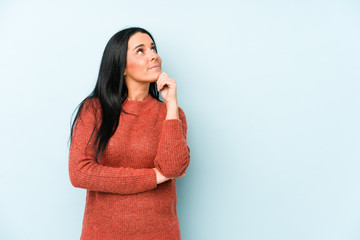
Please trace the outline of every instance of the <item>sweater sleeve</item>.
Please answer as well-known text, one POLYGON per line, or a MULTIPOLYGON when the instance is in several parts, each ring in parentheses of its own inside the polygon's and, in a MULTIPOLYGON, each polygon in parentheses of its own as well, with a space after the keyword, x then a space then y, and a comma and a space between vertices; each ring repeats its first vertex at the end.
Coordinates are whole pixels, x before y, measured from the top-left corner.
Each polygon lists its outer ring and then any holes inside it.
POLYGON ((157 187, 156 171, 151 168, 144 168, 140 169, 121 167, 110 167, 99 164, 94 160, 96 151, 93 147, 95 132, 92 134, 95 124, 96 126, 95 115, 95 111, 90 106, 90 109, 86 102, 76 122, 70 147, 69 158, 69 174, 71 183, 74 187, 83 188, 88 190, 121 194, 133 194, 146 191, 157 187))
POLYGON ((187 123, 185 114, 183 110, 179 107, 179 119, 165 119, 163 122, 162 130, 158 147, 157 154, 154 160, 154 164, 157 169, 166 177, 171 178, 177 177, 183 174, 189 165, 190 161, 190 149, 187 144, 187 123))

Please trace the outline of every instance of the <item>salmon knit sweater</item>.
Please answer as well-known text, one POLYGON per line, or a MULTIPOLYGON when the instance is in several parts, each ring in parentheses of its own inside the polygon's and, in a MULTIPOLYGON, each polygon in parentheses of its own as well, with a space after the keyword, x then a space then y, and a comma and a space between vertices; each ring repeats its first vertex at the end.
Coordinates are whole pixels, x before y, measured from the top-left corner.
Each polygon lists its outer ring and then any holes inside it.
POLYGON ((171 179, 161 184, 157 184, 155 167, 165 176, 170 178, 177 177, 183 174, 189 165, 190 159, 190 150, 187 144, 187 124, 184 112, 179 106, 179 119, 165 119, 167 111, 166 104, 155 99, 149 94, 144 101, 126 100, 123 104, 123 110, 137 115, 132 115, 121 113, 118 127, 115 133, 110 139, 99 164, 94 161, 96 150, 91 148, 95 134, 91 137, 92 132, 95 122, 95 111, 97 111, 97 116, 101 116, 101 108, 98 99, 87 100, 75 124, 69 155, 69 174, 72 185, 79 188, 87 189, 86 200, 81 236, 81 240, 102 240, 131 239, 172 240, 181 239, 180 228, 177 213, 176 179, 171 179))

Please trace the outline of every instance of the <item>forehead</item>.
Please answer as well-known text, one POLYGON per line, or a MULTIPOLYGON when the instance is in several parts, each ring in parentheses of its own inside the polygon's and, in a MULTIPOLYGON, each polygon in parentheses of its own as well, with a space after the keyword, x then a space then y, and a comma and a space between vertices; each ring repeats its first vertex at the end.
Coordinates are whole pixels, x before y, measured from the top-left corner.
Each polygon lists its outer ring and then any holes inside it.
POLYGON ((145 33, 137 32, 129 38, 128 45, 129 48, 132 48, 140 44, 145 44, 146 46, 151 44, 153 42, 149 35, 145 33))

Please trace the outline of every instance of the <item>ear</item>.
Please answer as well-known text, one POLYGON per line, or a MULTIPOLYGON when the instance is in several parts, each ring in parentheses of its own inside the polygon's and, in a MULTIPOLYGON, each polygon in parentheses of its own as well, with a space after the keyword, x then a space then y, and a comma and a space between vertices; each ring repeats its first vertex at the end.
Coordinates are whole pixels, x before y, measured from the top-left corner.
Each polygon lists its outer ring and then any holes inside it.
POLYGON ((127 69, 125 65, 124 72, 124 76, 123 74, 124 78, 127 74, 127 69))

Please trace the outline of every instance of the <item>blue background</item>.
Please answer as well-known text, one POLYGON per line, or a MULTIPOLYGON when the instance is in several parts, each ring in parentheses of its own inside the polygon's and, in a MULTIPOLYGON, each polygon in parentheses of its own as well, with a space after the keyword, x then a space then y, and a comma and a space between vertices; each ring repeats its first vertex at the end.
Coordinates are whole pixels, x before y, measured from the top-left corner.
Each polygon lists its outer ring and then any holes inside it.
POLYGON ((0 239, 79 239, 85 201, 85 190, 72 187, 68 175, 68 141, 71 114, 79 103, 90 93, 95 84, 102 53, 109 38, 124 27, 142 26, 153 34, 163 61, 163 70, 178 82, 178 104, 185 110, 188 123, 188 144, 191 150, 191 162, 186 177, 178 180, 178 212, 183 239, 300 240, 338 239, 351 240, 360 239, 360 174, 360 112, 360 59, 360 1, 179 1, 175 2, 165 1, 16 1, 0 1, 0 75, 1 83, 0 106, 1 110, 0 225, 0 239))

